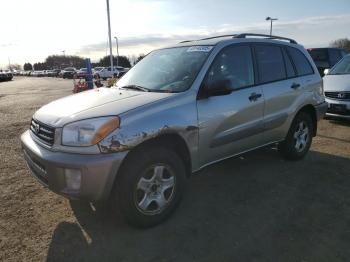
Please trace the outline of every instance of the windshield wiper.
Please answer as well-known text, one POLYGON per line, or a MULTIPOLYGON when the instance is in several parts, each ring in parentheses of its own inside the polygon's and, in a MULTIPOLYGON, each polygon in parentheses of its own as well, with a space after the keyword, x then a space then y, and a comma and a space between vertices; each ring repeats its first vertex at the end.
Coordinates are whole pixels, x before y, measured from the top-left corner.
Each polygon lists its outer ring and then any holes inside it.
POLYGON ((137 90, 145 92, 150 92, 150 89, 137 85, 127 85, 120 88, 124 89, 128 89, 137 90))

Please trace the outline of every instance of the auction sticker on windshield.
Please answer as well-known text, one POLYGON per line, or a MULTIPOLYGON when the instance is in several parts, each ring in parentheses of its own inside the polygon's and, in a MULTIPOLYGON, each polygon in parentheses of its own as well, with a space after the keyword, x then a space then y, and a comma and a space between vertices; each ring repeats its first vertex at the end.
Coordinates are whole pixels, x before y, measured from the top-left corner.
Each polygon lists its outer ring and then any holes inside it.
POLYGON ((188 47, 187 52, 210 52, 212 50, 213 46, 193 46, 189 48, 188 47))

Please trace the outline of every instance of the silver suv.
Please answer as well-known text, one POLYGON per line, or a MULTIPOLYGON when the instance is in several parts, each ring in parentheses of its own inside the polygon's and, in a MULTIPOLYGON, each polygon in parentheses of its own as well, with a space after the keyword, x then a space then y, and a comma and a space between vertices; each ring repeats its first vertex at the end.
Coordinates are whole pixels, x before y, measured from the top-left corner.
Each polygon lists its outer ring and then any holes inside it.
POLYGON ((187 178, 194 172, 212 163, 261 147, 277 143, 281 153, 286 159, 297 160, 305 156, 317 131, 317 121, 323 117, 327 108, 324 97, 322 80, 312 59, 302 46, 291 39, 273 36, 250 34, 241 34, 208 38, 195 41, 184 41, 174 46, 154 51, 149 54, 135 66, 112 88, 100 88, 66 97, 45 105, 34 114, 30 128, 21 137, 24 156, 31 172, 42 184, 55 192, 73 199, 86 199, 90 201, 109 200, 120 208, 129 223, 138 226, 153 226, 168 217, 178 204, 185 188, 187 178))

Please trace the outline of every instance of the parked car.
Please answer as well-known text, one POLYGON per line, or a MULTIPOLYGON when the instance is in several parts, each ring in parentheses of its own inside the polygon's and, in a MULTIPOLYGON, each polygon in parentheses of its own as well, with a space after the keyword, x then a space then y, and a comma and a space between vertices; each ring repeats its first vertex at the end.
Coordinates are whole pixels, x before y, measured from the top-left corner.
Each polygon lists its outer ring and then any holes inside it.
POLYGON ((13 79, 13 75, 11 71, 9 70, 0 70, 0 81, 11 81, 13 79))
POLYGON ((113 71, 111 67, 107 67, 102 69, 95 74, 104 80, 106 80, 108 78, 113 78, 111 77, 117 78, 120 73, 124 71, 124 69, 125 68, 117 66, 119 67, 113 67, 113 71))
POLYGON ((65 79, 66 78, 72 79, 76 74, 77 71, 76 68, 72 67, 68 67, 68 68, 63 69, 62 73, 62 77, 65 79))
POLYGON ((321 76, 324 76, 324 70, 332 68, 332 67, 346 55, 346 51, 344 49, 336 48, 309 48, 308 51, 313 59, 316 65, 321 76))
POLYGON ((43 70, 38 70, 36 74, 37 77, 44 77, 46 74, 47 73, 43 70))
POLYGON ((105 67, 96 67, 92 69, 94 70, 92 71, 97 72, 103 69, 105 67))
POLYGON ((182 197, 187 179, 192 173, 221 160, 261 147, 278 143, 279 150, 286 159, 299 160, 306 155, 317 132, 317 121, 323 117, 327 109, 323 91, 322 80, 310 56, 304 48, 291 39, 267 35, 241 34, 229 37, 221 36, 194 41, 186 41, 165 49, 155 50, 140 61, 111 88, 99 88, 63 98, 42 107, 33 116, 29 130, 22 134, 21 138, 24 156, 33 175, 44 185, 53 191, 68 197, 93 201, 110 199, 113 208, 119 207, 129 223, 138 226, 154 226, 167 218, 176 207, 182 197))
POLYGON ((83 68, 79 69, 76 73, 76 77, 79 78, 85 78, 87 75, 87 68, 83 68))
POLYGON ((347 55, 330 70, 325 70, 325 77, 323 78, 324 84, 324 88, 326 100, 328 104, 328 108, 327 115, 330 116, 350 119, 350 55, 347 55))
POLYGON ((54 77, 58 77, 60 72, 62 71, 59 69, 53 69, 52 71, 51 69, 49 76, 54 77))

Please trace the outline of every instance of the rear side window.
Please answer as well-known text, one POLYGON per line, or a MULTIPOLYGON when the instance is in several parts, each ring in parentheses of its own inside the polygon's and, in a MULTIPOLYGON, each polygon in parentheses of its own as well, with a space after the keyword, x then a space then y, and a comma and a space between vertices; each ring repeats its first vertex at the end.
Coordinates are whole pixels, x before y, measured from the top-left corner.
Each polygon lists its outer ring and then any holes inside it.
POLYGON ((256 45, 255 48, 256 57, 258 69, 259 81, 260 83, 264 83, 281 80, 286 78, 286 74, 284 62, 282 52, 280 46, 268 45, 256 45))
POLYGON ((339 50, 333 49, 329 49, 329 54, 330 64, 332 68, 341 58, 342 58, 339 50))
POLYGON ((297 71, 298 76, 302 76, 312 74, 314 73, 313 69, 308 60, 302 52, 295 48, 289 47, 287 47, 289 53, 292 59, 297 71))
POLYGON ((224 49, 217 56, 208 72, 207 79, 209 86, 214 83, 224 80, 230 81, 230 84, 233 89, 238 89, 254 85, 254 76, 253 61, 250 46, 231 46, 224 49))
POLYGON ((288 54, 287 53, 284 48, 282 50, 285 63, 287 76, 288 78, 295 77, 296 75, 294 68, 288 54))

